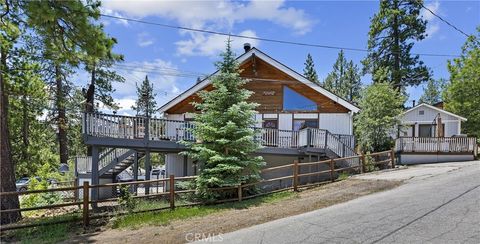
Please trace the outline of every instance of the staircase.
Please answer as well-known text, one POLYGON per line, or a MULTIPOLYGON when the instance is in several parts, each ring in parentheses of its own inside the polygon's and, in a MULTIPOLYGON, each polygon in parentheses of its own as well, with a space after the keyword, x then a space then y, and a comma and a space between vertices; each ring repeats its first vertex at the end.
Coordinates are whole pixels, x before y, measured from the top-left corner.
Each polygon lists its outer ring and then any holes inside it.
MULTIPOLYGON (((119 148, 107 148, 100 153, 99 158, 99 177, 114 177, 121 173, 129 167, 134 164, 135 160, 135 150, 131 149, 119 148)), ((76 158, 76 167, 77 173, 84 174, 90 174, 92 167, 92 160, 91 156, 80 156, 76 158)), ((142 158, 146 154, 143 152, 138 152, 138 159, 142 158)))

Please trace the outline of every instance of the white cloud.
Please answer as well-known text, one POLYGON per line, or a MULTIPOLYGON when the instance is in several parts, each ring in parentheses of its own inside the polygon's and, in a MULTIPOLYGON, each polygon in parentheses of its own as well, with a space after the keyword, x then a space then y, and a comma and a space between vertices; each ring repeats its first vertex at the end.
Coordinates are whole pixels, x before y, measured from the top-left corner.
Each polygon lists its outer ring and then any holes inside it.
POLYGON ((154 39, 152 38, 148 32, 142 32, 137 35, 137 44, 141 47, 146 47, 152 45, 154 43, 154 39))
MULTIPOLYGON (((229 1, 225 0, 217 1, 112 1, 104 1, 104 6, 111 11, 119 12, 126 15, 141 18, 148 16, 157 16, 177 22, 182 26, 193 28, 213 30, 225 32, 230 32, 236 24, 247 21, 268 21, 286 28, 292 30, 292 34, 301 35, 310 32, 314 23, 303 10, 291 7, 287 7, 284 0, 274 1, 268 1, 254 0, 247 2, 229 1)), ((200 47, 197 43, 201 40, 205 41, 210 40, 217 41, 213 46, 217 46, 219 40, 224 41, 226 37, 222 37, 187 31, 179 32, 188 39, 177 42, 179 54, 194 55, 204 55, 208 53, 215 53, 210 50, 217 48, 207 47, 200 47)), ((246 30, 253 34, 255 33, 250 30, 246 30)))
MULTIPOLYGON (((421 9, 420 15, 424 20, 428 21, 426 30, 427 38, 430 38, 436 33, 440 30, 440 24, 434 15, 429 11, 423 8, 421 9)), ((439 15, 440 11, 440 2, 437 0, 438 1, 431 2, 427 4, 425 4, 425 7, 429 9, 433 12, 439 15)))
MULTIPOLYGON (((202 56, 217 56, 219 52, 224 51, 228 37, 220 35, 208 35, 201 33, 190 33, 191 39, 176 42, 178 52, 180 55, 193 56, 197 55, 202 56)), ((237 37, 231 37, 231 44, 234 51, 238 54, 243 53, 243 44, 247 42, 251 44, 254 47, 259 45, 259 41, 255 40, 237 37)), ((251 30, 246 30, 239 33, 239 35, 253 37, 257 37, 256 33, 251 30)))
POLYGON ((136 83, 140 84, 144 80, 146 75, 154 87, 154 92, 157 94, 156 99, 158 105, 162 105, 180 93, 177 83, 178 81, 178 72, 177 67, 170 62, 159 59, 152 60, 154 61, 133 62, 123 63, 118 65, 117 68, 118 73, 126 79, 125 83, 116 83, 113 85, 116 91, 114 93, 115 101, 119 104, 120 108, 118 112, 120 114, 133 114, 131 107, 134 103, 137 97, 136 92, 136 83))
MULTIPOLYGON (((118 12, 111 9, 106 8, 102 7, 100 11, 104 14, 122 18, 123 16, 118 12)), ((121 24, 125 26, 128 26, 129 24, 127 20, 121 19, 114 19, 115 23, 121 24)), ((111 19, 107 18, 101 18, 102 23, 105 25, 109 25, 111 19)))

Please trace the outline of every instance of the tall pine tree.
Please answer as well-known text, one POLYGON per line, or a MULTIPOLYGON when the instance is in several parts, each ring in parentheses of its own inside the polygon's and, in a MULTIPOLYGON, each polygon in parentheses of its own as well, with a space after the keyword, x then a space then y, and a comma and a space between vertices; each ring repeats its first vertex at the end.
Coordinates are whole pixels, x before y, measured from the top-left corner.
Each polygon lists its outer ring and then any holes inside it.
POLYGON ((415 1, 407 0, 381 0, 379 12, 374 15, 371 21, 368 44, 368 56, 362 61, 364 66, 364 73, 371 73, 375 83, 386 79, 397 89, 404 90, 407 86, 416 85, 427 81, 430 77, 430 71, 419 58, 419 55, 412 55, 411 52, 415 41, 423 40, 426 36, 425 32, 427 22, 421 18, 420 13, 422 0, 415 1))
POLYGON ((199 161, 202 166, 198 177, 195 182, 199 199, 210 201, 225 197, 225 193, 209 190, 209 188, 235 186, 239 184, 257 182, 260 178, 260 169, 264 164, 262 157, 253 157, 252 153, 259 149, 259 143, 254 140, 255 132, 252 128, 255 122, 254 117, 256 104, 246 101, 253 93, 243 88, 247 81, 239 76, 239 67, 228 40, 226 50, 222 54, 223 60, 215 64, 219 71, 212 79, 213 91, 200 91, 201 103, 194 103, 195 107, 201 112, 195 116, 195 127, 193 132, 197 141, 196 143, 186 143, 190 149, 186 154, 199 161))
POLYGON ((434 79, 430 79, 427 83, 425 88, 423 89, 423 93, 419 100, 419 103, 424 103, 432 105, 441 101, 442 99, 442 92, 447 82, 445 79, 440 79, 436 80, 434 79))
POLYGON ((321 85, 320 84, 317 73, 316 72, 314 62, 312 57, 309 53, 304 64, 305 64, 304 72, 304 76, 309 80, 317 84, 317 85, 321 85))
POLYGON ((156 94, 154 91, 153 84, 151 84, 147 76, 146 75, 145 79, 139 87, 137 83, 137 96, 138 96, 134 106, 132 106, 132 109, 136 111, 137 115, 146 116, 150 116, 156 112, 157 110, 157 104, 155 98, 156 94))
POLYGON ((358 67, 352 62, 354 61, 349 61, 345 58, 343 50, 341 50, 338 55, 337 59, 333 66, 333 70, 329 73, 324 81, 323 86, 326 89, 347 100, 352 101, 356 100, 359 96, 360 91, 361 87, 360 75, 358 67))

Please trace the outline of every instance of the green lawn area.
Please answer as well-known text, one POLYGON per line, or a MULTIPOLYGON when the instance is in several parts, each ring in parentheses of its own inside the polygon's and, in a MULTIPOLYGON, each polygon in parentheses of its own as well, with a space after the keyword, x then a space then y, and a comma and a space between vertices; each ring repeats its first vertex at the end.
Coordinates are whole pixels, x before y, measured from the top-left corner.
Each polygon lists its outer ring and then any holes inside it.
MULTIPOLYGON (((272 203, 294 197, 297 193, 289 191, 285 191, 266 195, 246 200, 212 205, 202 205, 189 207, 187 206, 180 206, 172 210, 166 209, 166 210, 129 214, 112 218, 109 222, 112 228, 137 228, 148 225, 166 225, 171 221, 203 216, 231 209, 243 209, 264 204, 272 203)), ((76 222, 42 226, 15 230, 8 233, 5 240, 11 240, 23 243, 56 243, 66 240, 71 235, 82 231, 81 222, 76 222)), ((167 201, 148 201, 145 200, 137 202, 134 211, 139 211, 165 207, 169 206, 167 201)), ((53 217, 47 219, 35 220, 45 222, 65 220, 71 218, 79 218, 80 214, 68 214, 68 215, 53 217)), ((178 204, 183 204, 179 200, 178 204)))
MULTIPOLYGON (((146 225, 164 225, 174 220, 186 219, 194 217, 204 216, 213 213, 230 209, 242 209, 263 204, 276 202, 288 198, 294 197, 296 193, 289 191, 283 191, 246 200, 212 205, 203 205, 188 207, 178 207, 173 210, 168 210, 157 212, 152 212, 136 213, 123 216, 116 218, 112 223, 112 228, 137 228, 146 225)), ((146 209, 146 204, 151 208, 166 206, 165 204, 159 203, 157 206, 147 202, 138 204, 136 211, 146 209)))

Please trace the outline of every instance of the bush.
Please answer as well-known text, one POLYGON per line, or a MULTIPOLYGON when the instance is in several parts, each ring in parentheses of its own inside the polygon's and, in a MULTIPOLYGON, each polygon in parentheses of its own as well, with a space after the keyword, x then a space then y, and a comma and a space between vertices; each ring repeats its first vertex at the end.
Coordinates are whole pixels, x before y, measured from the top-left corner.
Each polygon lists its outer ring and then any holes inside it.
POLYGON ((130 213, 134 211, 136 205, 136 201, 132 196, 132 194, 129 189, 128 185, 124 185, 120 186, 120 193, 118 202, 122 209, 126 210, 130 213))

